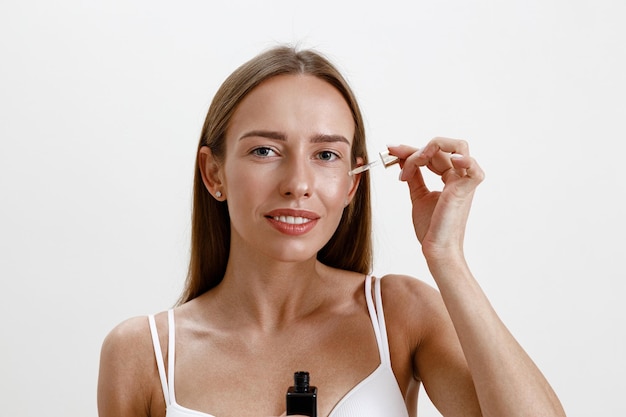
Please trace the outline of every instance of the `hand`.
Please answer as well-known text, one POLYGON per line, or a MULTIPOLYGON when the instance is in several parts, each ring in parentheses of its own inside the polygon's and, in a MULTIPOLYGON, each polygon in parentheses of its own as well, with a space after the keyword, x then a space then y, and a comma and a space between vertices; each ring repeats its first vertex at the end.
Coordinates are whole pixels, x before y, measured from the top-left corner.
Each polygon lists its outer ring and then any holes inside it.
POLYGON ((438 137, 433 139, 424 147, 419 150, 405 145, 389 147, 390 154, 400 157, 401 173, 399 179, 408 183, 412 205, 412 215, 416 236, 422 245, 422 249, 427 259, 448 256, 452 253, 462 254, 464 234, 473 196, 476 188, 484 178, 484 173, 474 159, 470 157, 467 142, 460 140, 438 137), (429 190, 425 184, 421 171, 424 166, 441 177, 445 187, 441 192, 429 190))

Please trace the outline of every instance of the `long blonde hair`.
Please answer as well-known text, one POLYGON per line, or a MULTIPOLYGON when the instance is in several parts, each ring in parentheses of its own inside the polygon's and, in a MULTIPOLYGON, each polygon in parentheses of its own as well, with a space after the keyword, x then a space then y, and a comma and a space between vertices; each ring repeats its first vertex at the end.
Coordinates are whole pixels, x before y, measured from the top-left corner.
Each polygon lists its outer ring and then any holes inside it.
MULTIPOLYGON (((241 100, 263 81, 278 75, 291 74, 306 74, 318 77, 335 87, 343 96, 352 112, 355 126, 351 157, 353 166, 359 156, 367 163, 364 125, 361 113, 355 97, 346 81, 335 67, 323 56, 312 50, 299 51, 292 47, 282 46, 264 52, 242 65, 225 80, 214 97, 205 120, 198 147, 208 146, 216 158, 223 159, 225 154, 225 137, 229 122, 241 100)), ((215 200, 204 187, 197 157, 195 170, 191 238, 191 255, 187 279, 180 300, 181 304, 195 298, 219 284, 223 278, 228 261, 230 246, 230 221, 227 203, 215 200)), ((370 187, 368 174, 364 173, 361 178, 359 187, 351 203, 344 210, 339 226, 329 241, 318 253, 317 257, 320 262, 332 267, 364 273, 371 272, 372 260, 370 187)))

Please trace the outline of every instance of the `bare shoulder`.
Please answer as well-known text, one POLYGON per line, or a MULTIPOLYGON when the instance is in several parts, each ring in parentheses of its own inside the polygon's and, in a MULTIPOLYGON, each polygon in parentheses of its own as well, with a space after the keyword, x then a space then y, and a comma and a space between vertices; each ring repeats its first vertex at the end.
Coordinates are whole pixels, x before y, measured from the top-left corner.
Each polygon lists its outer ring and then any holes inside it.
POLYGON ((409 291, 412 296, 423 297, 430 297, 439 292, 430 285, 419 279, 411 276, 399 274, 388 274, 381 277, 381 282, 384 287, 390 291, 398 291, 404 292, 409 291))
POLYGON ((130 341, 136 341, 143 338, 144 336, 149 335, 149 324, 147 316, 141 316, 128 319, 120 323, 112 329, 106 337, 103 346, 117 347, 121 344, 124 344, 130 341))
POLYGON ((138 416, 150 416, 151 399, 153 395, 155 376, 158 384, 158 373, 156 369, 154 352, 149 325, 148 318, 145 316, 128 319, 116 326, 106 337, 102 345, 98 386, 98 408, 100 417, 119 415, 138 416))
POLYGON ((446 312, 442 299, 438 290, 423 281, 413 277, 405 275, 390 274, 382 277, 381 282, 381 287, 382 295, 385 307, 385 315, 389 317, 391 322, 396 315, 402 318, 413 317, 419 318, 419 323, 426 324, 430 319, 435 319, 441 314, 446 312))
POLYGON ((104 340, 101 353, 102 359, 108 360, 111 365, 116 365, 120 360, 128 367, 132 367, 141 366, 148 353, 153 353, 153 348, 148 318, 147 316, 128 319, 119 324, 111 330, 104 340), (140 359, 139 363, 136 361, 130 359, 140 359))
MULTIPOLYGON (((385 275, 381 281, 381 290, 383 301, 385 320, 390 338, 390 342, 405 355, 407 355, 413 359, 425 353, 432 352, 438 355, 445 355, 450 348, 458 354, 458 340, 448 313, 442 298, 438 290, 432 286, 414 277, 403 275, 385 275), (437 348, 427 349, 431 346, 437 346, 437 348)), ((411 364, 416 369, 416 363, 411 364)), ((413 370, 418 374, 418 369, 413 370)))

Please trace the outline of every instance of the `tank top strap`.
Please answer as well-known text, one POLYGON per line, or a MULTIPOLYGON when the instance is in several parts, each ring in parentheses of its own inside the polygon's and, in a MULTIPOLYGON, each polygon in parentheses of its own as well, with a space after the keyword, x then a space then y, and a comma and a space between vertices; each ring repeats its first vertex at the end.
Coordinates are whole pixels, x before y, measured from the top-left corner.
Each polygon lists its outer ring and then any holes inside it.
POLYGON ((380 284, 381 280, 379 277, 374 277, 367 275, 365 282, 365 294, 368 310, 376 338, 381 362, 387 366, 391 366, 391 362, 386 328, 382 303, 381 286, 380 284), (374 281, 374 297, 372 294, 372 278, 374 281))
POLYGON ((165 368, 162 350, 160 344, 158 333, 155 321, 154 315, 149 315, 148 317, 153 346, 156 360, 157 367, 164 396, 165 402, 169 407, 170 401, 169 393, 165 368))
POLYGON ((174 310, 170 309, 168 312, 168 328, 169 332, 168 343, 168 381, 169 395, 171 403, 176 403, 174 384, 175 374, 175 329, 174 310))

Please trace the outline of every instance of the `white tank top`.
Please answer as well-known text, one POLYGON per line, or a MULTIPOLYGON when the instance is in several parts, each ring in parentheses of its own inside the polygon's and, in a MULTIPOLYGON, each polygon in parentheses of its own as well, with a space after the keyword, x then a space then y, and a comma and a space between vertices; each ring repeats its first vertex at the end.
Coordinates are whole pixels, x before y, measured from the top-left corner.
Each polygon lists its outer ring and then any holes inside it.
MULTIPOLYGON (((391 366, 389 348, 382 303, 380 278, 375 278, 375 295, 376 309, 372 298, 371 279, 368 275, 365 280, 365 295, 368 309, 377 341, 381 363, 375 370, 343 396, 330 413, 328 417, 408 417, 408 412, 401 392, 391 366)), ((173 310, 168 310, 169 335, 168 342, 168 371, 166 375, 163 357, 153 314, 148 316, 153 343, 157 365, 167 408, 166 417, 215 417, 215 416, 183 407, 176 402, 174 387, 175 331, 173 310)))

